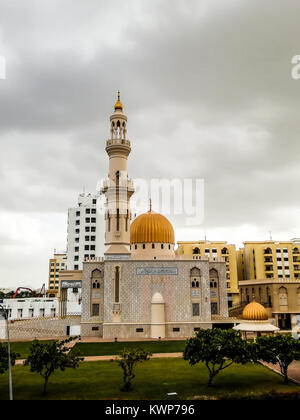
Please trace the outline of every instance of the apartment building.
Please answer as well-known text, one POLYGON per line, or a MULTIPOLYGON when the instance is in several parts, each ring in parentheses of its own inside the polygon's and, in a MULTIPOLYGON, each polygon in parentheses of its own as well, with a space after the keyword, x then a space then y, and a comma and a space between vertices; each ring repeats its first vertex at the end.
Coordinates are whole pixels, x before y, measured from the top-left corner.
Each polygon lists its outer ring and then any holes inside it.
POLYGON ((104 250, 104 225, 103 216, 97 208, 97 202, 100 194, 83 194, 85 193, 79 195, 77 206, 68 210, 68 228, 67 251, 67 270, 81 270, 84 260, 103 256, 104 250))
POLYGON ((255 242, 244 242, 244 247, 238 251, 238 270, 239 280, 264 279, 270 279, 275 278, 289 280, 300 279, 300 239, 294 239, 288 242, 277 242, 273 241, 255 242))
POLYGON ((238 251, 238 268, 240 295, 240 299, 242 303, 249 303, 255 296, 255 300, 265 306, 268 312, 270 318, 274 318, 277 326, 282 330, 291 330, 298 331, 300 328, 300 239, 294 239, 287 242, 266 241, 264 242, 244 242, 244 247, 238 251))
POLYGON ((224 258, 226 265, 226 275, 228 302, 228 306, 231 307, 239 302, 238 274, 237 271, 237 255, 235 246, 224 241, 210 241, 205 240, 201 241, 181 241, 177 242, 178 246, 176 253, 179 255, 197 255, 211 259, 218 258, 224 258))
POLYGON ((53 257, 49 261, 49 278, 48 291, 47 293, 48 297, 56 297, 59 291, 59 287, 60 273, 62 270, 66 270, 67 258, 67 257, 66 253, 55 253, 53 257))

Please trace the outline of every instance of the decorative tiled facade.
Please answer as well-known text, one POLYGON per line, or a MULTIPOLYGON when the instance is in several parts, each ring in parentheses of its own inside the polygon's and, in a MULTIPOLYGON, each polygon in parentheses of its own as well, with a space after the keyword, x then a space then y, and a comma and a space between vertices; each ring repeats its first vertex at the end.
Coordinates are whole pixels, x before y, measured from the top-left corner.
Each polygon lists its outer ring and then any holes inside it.
POLYGON ((151 338, 151 304, 152 298, 157 292, 163 297, 165 304, 165 329, 167 337, 187 337, 193 335, 196 328, 211 328, 212 322, 211 314, 210 285, 210 270, 215 268, 219 277, 219 288, 218 315, 224 318, 228 316, 226 285, 226 267, 224 262, 219 261, 213 262, 206 260, 181 260, 174 259, 170 260, 143 261, 137 260, 118 261, 86 262, 83 268, 82 301, 82 315, 81 332, 82 336, 99 336, 105 338, 151 338), (103 275, 100 289, 101 299, 99 316, 92 317, 92 305, 93 297, 92 278, 95 270, 99 270, 103 275), (191 292, 191 271, 194 267, 200 270, 199 294, 195 297, 191 292), (116 266, 120 268, 120 300, 116 305, 114 291, 114 275, 116 266), (193 303, 200 303, 199 315, 193 316, 193 303))

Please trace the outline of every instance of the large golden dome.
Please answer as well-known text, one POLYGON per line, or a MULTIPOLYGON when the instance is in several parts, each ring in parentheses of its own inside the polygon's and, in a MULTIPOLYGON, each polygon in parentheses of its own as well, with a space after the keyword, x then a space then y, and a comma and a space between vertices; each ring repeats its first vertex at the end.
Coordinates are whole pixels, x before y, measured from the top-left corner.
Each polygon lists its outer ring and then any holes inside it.
POLYGON ((149 210, 148 212, 139 216, 132 222, 130 230, 130 238, 131 244, 138 243, 164 243, 175 244, 175 239, 174 230, 172 225, 167 218, 160 214, 149 210))
POLYGON ((253 321, 257 321, 268 320, 268 315, 266 309, 260 304, 254 301, 253 301, 245 307, 243 311, 242 318, 245 320, 253 321))

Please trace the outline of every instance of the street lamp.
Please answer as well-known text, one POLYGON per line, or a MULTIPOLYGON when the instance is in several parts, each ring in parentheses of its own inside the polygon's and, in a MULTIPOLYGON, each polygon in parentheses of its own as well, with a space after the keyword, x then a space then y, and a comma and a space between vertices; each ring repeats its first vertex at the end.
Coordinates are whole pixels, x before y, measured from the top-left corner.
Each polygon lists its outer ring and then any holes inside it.
POLYGON ((6 309, 1 305, 0 306, 0 316, 1 316, 5 319, 6 323, 7 331, 8 353, 8 357, 9 377, 9 395, 11 402, 13 399, 12 380, 11 361, 10 344, 9 327, 8 314, 8 310, 6 309))

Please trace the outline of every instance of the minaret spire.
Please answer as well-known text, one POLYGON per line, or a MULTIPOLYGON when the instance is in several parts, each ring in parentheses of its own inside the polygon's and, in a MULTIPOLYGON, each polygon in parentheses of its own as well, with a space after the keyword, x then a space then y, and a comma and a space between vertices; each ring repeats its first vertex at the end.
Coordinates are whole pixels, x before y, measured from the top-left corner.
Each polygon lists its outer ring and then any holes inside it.
POLYGON ((123 104, 121 103, 120 96, 120 91, 118 90, 117 102, 116 103, 114 107, 115 111, 122 111, 123 113, 123 104))
POLYGON ((130 256, 130 222, 131 218, 130 205, 130 199, 134 191, 132 181, 128 178, 127 161, 129 155, 131 151, 130 141, 126 138, 127 130, 127 117, 123 111, 123 105, 120 99, 120 91, 118 91, 117 101, 114 107, 114 112, 110 117, 110 122, 111 126, 110 133, 110 138, 106 144, 106 151, 109 157, 109 173, 108 178, 104 183, 102 191, 106 196, 106 211, 105 218, 106 222, 105 245, 105 256, 110 256, 123 254, 130 256))

